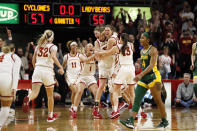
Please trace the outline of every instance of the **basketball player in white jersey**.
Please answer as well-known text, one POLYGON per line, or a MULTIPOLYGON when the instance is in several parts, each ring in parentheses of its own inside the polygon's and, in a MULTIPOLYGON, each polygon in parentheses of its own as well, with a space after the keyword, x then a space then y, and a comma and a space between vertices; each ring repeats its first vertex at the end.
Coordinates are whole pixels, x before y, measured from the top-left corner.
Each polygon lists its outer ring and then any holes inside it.
POLYGON ((118 102, 118 93, 120 90, 121 85, 125 83, 125 80, 127 85, 128 85, 132 92, 131 91, 132 97, 132 105, 134 101, 134 87, 135 81, 134 83, 133 79, 135 76, 135 69, 133 63, 133 45, 130 43, 128 43, 128 34, 124 33, 122 34, 121 35, 119 44, 116 45, 118 46, 112 46, 114 47, 109 50, 100 52, 95 52, 97 56, 97 54, 105 56, 105 57, 110 56, 117 53, 119 54, 119 59, 120 67, 118 72, 117 73, 116 77, 114 81, 114 85, 113 90, 110 91, 113 93, 113 97, 114 107, 113 111, 110 117, 113 119, 119 117, 118 102))
POLYGON ((81 68, 79 56, 79 53, 77 53, 77 48, 78 44, 74 41, 72 41, 69 46, 70 53, 69 53, 64 56, 63 67, 64 69, 66 66, 66 71, 65 78, 68 85, 71 91, 72 91, 71 100, 72 104, 70 109, 69 107, 70 112, 74 104, 74 99, 76 92, 76 81, 81 68))
POLYGON ((0 131, 5 122, 9 115, 10 107, 13 100, 15 100, 15 94, 18 84, 19 77, 19 73, 21 66, 21 60, 16 54, 12 53, 10 47, 6 45, 3 45, 2 50, 2 52, 0 52, 0 98, 1 102, 0 121, 0 131))
POLYGON ((24 98, 23 105, 23 111, 26 112, 28 111, 29 107, 29 102, 33 100, 38 96, 40 89, 43 83, 46 89, 48 100, 48 117, 47 122, 52 122, 57 119, 58 115, 55 113, 53 113, 54 103, 53 93, 55 81, 54 74, 55 76, 54 72, 53 67, 54 69, 54 63, 58 66, 59 70, 58 71, 62 76, 64 73, 64 72, 63 68, 59 62, 56 56, 57 50, 57 46, 56 46, 52 43, 54 39, 54 35, 53 31, 49 30, 45 30, 44 34, 42 35, 38 41, 38 45, 35 50, 33 57, 32 63, 34 67, 34 70, 32 78, 32 91, 28 96, 24 98))
MULTIPOLYGON (((102 119, 102 117, 100 113, 99 114, 99 109, 98 107, 100 100, 101 95, 105 86, 107 80, 111 79, 114 70, 115 64, 115 55, 114 55, 103 58, 101 57, 100 56, 99 67, 99 88, 98 88, 95 100, 95 104, 93 108, 93 113, 94 118, 102 119)), ((107 39, 107 43, 106 48, 108 50, 112 48, 113 46, 117 44, 117 42, 118 38, 116 33, 114 31, 113 27, 109 25, 106 25, 104 30, 105 38, 107 39)), ((102 50, 101 41, 95 44, 95 50, 100 51, 98 50, 102 50)))
POLYGON ((96 70, 96 66, 93 51, 93 45, 90 43, 86 45, 85 50, 85 54, 80 54, 79 59, 80 57, 81 65, 81 70, 79 76, 77 80, 77 92, 75 96, 74 105, 72 109, 71 115, 73 119, 77 117, 77 108, 80 102, 83 92, 86 87, 93 93, 94 97, 96 97, 96 94, 98 87, 96 80, 94 76, 96 70))

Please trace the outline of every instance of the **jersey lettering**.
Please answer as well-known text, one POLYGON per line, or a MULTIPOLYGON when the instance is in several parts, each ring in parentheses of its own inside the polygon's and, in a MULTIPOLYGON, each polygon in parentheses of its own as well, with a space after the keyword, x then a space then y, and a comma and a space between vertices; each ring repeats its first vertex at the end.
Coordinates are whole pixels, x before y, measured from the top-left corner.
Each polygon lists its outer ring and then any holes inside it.
POLYGON ((40 49, 40 51, 38 55, 40 57, 48 57, 48 50, 50 49, 46 48, 40 47, 39 51, 40 49))
POLYGON ((5 55, 4 53, 1 57, 0 55, 0 62, 4 62, 3 61, 5 55))

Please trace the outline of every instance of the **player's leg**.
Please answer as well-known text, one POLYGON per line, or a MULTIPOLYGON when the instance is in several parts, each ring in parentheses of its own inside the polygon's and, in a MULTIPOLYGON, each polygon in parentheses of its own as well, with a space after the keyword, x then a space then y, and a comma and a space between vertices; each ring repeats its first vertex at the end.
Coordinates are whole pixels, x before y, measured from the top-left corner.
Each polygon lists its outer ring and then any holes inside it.
POLYGON ((71 91, 71 104, 72 102, 71 109, 74 105, 74 101, 76 93, 76 85, 75 84, 71 84, 69 87, 71 91))
POLYGON ((29 101, 31 101, 35 99, 35 97, 36 99, 40 91, 40 89, 42 85, 42 83, 32 83, 32 90, 30 94, 29 95, 29 101))
POLYGON ((121 85, 122 84, 114 84, 113 95, 113 102, 114 106, 113 111, 110 116, 111 119, 115 119, 115 118, 119 117, 120 114, 119 113, 118 105, 119 103, 118 97, 119 99, 119 93, 121 85))
POLYGON ((94 98, 96 98, 96 94, 98 89, 98 85, 95 83, 93 84, 92 84, 88 87, 93 94, 94 96, 94 98))
POLYGON ((40 89, 42 85, 42 83, 32 83, 32 90, 30 94, 28 96, 24 97, 23 102, 22 108, 23 112, 26 112, 24 113, 28 112, 29 108, 29 102, 35 99, 35 97, 36 99, 40 91, 40 89))
POLYGON ((99 79, 99 87, 96 94, 95 102, 95 106, 98 106, 100 101, 101 96, 105 86, 107 79, 103 78, 105 79, 99 79))
POLYGON ((76 92, 74 100, 74 105, 71 111, 71 114, 72 118, 76 118, 77 116, 77 109, 81 99, 83 93, 86 86, 86 84, 82 82, 81 82, 77 84, 76 92))
POLYGON ((134 84, 130 84, 127 86, 129 86, 128 90, 130 95, 129 94, 130 98, 130 102, 132 103, 132 106, 134 104, 135 92, 134 90, 135 86, 134 84))
POLYGON ((54 111, 54 98, 53 93, 54 89, 54 85, 50 85, 52 86, 48 86, 46 87, 45 85, 47 94, 48 102, 48 120, 46 121, 51 122, 52 122, 57 119, 58 115, 52 111, 54 111))
POLYGON ((146 88, 148 88, 146 84, 141 82, 138 82, 138 84, 136 88, 135 94, 134 103, 132 108, 131 117, 127 120, 126 121, 120 120, 121 123, 127 127, 133 129, 134 127, 134 120, 139 110, 141 103, 142 100, 148 89, 146 88))
POLYGON ((166 119, 166 115, 165 106, 162 101, 161 96, 161 84, 160 82, 156 82, 153 87, 150 88, 150 90, 155 102, 156 103, 161 115, 162 121, 157 127, 160 128, 160 127, 164 127, 164 128, 168 125, 168 121, 166 119))
POLYGON ((1 104, 0 119, 0 131, 2 126, 3 126, 7 119, 9 115, 10 108, 12 101, 13 97, 9 96, 4 96, 6 97, 2 96, 1 97, 1 104))

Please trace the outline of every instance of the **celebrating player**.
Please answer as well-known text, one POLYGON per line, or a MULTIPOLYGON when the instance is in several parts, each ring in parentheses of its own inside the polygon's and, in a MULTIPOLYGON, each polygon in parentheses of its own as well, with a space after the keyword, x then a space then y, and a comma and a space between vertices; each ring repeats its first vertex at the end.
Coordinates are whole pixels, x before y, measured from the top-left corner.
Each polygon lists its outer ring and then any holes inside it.
POLYGON ((69 45, 69 47, 68 47, 70 51, 70 53, 69 53, 64 56, 63 67, 64 69, 66 66, 67 70, 66 68, 66 73, 65 75, 66 81, 68 85, 72 92, 71 98, 71 102, 72 102, 71 108, 69 108, 70 112, 74 104, 74 100, 76 93, 76 81, 81 68, 80 64, 79 53, 77 53, 77 48, 78 44, 74 41, 72 41, 69 45))
MULTIPOLYGON (((101 95, 106 83, 107 79, 111 79, 114 70, 115 64, 115 55, 112 55, 104 58, 100 58, 100 60, 98 64, 99 70, 99 88, 98 88, 95 100, 95 104, 93 108, 93 114, 94 118, 102 119, 102 117, 100 113, 99 114, 99 109, 98 107, 100 100, 101 95)), ((106 48, 108 50, 112 48, 113 46, 117 44, 117 42, 118 38, 116 33, 114 31, 113 27, 109 25, 106 25, 104 30, 105 38, 107 39, 107 43, 106 48)), ((102 43, 102 41, 98 41, 95 46, 95 50, 102 50, 102 47, 104 50, 102 43)))
POLYGON ((54 39, 54 32, 50 30, 45 30, 44 34, 42 35, 38 41, 38 45, 35 50, 33 57, 32 63, 34 67, 34 70, 32 78, 32 91, 28 96, 24 98, 23 105, 22 107, 24 112, 27 112, 29 108, 29 102, 37 97, 41 87, 43 83, 46 89, 48 100, 48 117, 47 122, 52 122, 57 119, 58 115, 55 113, 53 113, 54 103, 53 93, 55 81, 54 76, 54 72, 53 67, 54 69, 54 63, 58 66, 59 70, 58 71, 62 76, 64 73, 64 72, 63 68, 59 62, 56 56, 57 48, 57 46, 56 46, 52 43, 54 39))
POLYGON ((15 95, 18 84, 20 67, 21 67, 21 60, 16 54, 12 53, 10 47, 7 45, 3 45, 2 50, 2 51, 0 54, 0 84, 0 95, 1 103, 0 120, 0 131, 5 122, 9 115, 10 107, 13 100, 15 100, 15 95))
POLYGON ((131 90, 132 99, 132 103, 133 105, 134 91, 134 87, 135 81, 134 83, 133 79, 135 76, 135 68, 133 64, 133 46, 132 44, 128 42, 128 36, 126 33, 122 33, 120 37, 120 43, 115 46, 109 50, 105 51, 99 52, 99 54, 105 56, 105 57, 110 56, 117 53, 119 54, 119 59, 120 67, 118 71, 117 70, 117 74, 113 83, 114 83, 114 87, 111 90, 111 91, 113 94, 113 98, 114 108, 112 113, 111 116, 112 119, 119 117, 118 102, 118 93, 119 95, 121 84, 122 86, 125 82, 126 80, 126 84, 130 86, 129 87, 131 90))
POLYGON ((74 118, 78 117, 77 116, 77 108, 80 102, 83 92, 86 87, 90 89, 90 90, 94 95, 95 98, 96 94, 98 88, 96 80, 94 76, 96 68, 96 66, 93 51, 93 45, 90 43, 86 45, 85 50, 85 55, 82 55, 82 54, 79 56, 81 63, 82 66, 81 69, 79 76, 77 80, 77 89, 74 101, 74 105, 71 112, 71 116, 74 118))

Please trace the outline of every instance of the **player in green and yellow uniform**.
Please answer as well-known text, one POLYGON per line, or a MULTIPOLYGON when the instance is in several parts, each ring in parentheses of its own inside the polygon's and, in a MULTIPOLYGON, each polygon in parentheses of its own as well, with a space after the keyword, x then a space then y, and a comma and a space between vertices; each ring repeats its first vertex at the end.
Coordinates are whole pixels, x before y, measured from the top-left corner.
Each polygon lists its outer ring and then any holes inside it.
MULTIPOLYGON (((197 55, 197 42, 193 44, 192 47, 191 61, 192 65, 190 67, 191 70, 193 70, 193 86, 195 94, 196 98, 197 97, 197 60, 196 61, 197 55)), ((195 97, 195 101, 197 101, 197 98, 196 99, 195 97)))
POLYGON ((157 69, 157 62, 158 52, 156 48, 154 46, 150 45, 150 37, 148 33, 146 32, 141 35, 140 42, 144 49, 142 49, 141 54, 142 68, 142 72, 135 77, 134 80, 139 83, 137 83, 137 87, 135 93, 135 97, 134 104, 132 110, 132 116, 127 120, 126 121, 120 120, 121 123, 127 127, 133 129, 134 127, 134 119, 136 116, 139 110, 142 98, 143 98, 149 88, 150 90, 152 95, 159 109, 162 119, 161 123, 157 126, 155 127, 157 128, 164 127, 164 128, 168 125, 168 121, 166 119, 166 114, 165 107, 161 99, 161 76, 158 70, 157 69))

